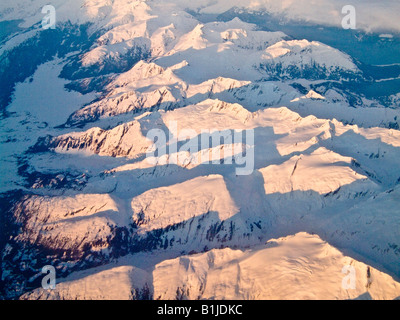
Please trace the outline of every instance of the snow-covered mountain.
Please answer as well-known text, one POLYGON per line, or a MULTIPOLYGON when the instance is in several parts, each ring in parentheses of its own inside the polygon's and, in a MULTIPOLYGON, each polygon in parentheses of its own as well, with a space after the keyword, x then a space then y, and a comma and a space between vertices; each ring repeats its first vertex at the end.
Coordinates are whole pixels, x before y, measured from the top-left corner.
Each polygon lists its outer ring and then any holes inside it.
POLYGON ((295 235, 278 239, 271 239, 267 243, 250 249, 242 250, 228 248, 211 250, 207 252, 163 261, 154 265, 152 273, 147 272, 138 266, 123 264, 108 265, 103 268, 98 268, 95 273, 80 272, 59 285, 56 291, 36 290, 23 296, 24 299, 102 299, 106 298, 119 299, 131 299, 139 296, 145 297, 151 289, 156 299, 214 299, 252 299, 363 299, 367 298, 382 299, 393 299, 397 297, 400 288, 398 283, 393 284, 391 277, 358 261, 346 256, 316 236, 305 233, 299 233, 295 235), (353 265, 358 275, 355 291, 346 291, 335 284, 343 279, 341 265, 353 265))
MULTIPOLYGON (((319 41, 296 38, 280 31, 267 30, 237 17, 223 19, 216 16, 230 10, 235 3, 219 1, 212 5, 188 4, 182 1, 134 0, 104 1, 80 0, 54 1, 58 22, 55 29, 42 30, 40 23, 44 1, 19 0, 0 4, 0 23, 19 22, 0 40, 1 102, 1 244, 1 295, 6 298, 38 299, 353 299, 357 298, 392 299, 400 296, 400 113, 398 91, 377 99, 362 94, 356 88, 372 82, 364 64, 349 54, 319 41), (57 289, 52 291, 41 289, 42 267, 53 264, 57 272, 57 289), (343 267, 353 266, 356 274, 355 289, 343 289, 343 267), (165 132, 166 141, 158 140, 160 149, 169 153, 148 155, 153 143, 149 138, 152 132, 165 132)), ((264 9, 276 14, 276 8, 263 1, 264 9)), ((252 15, 256 7, 235 9, 252 15)))

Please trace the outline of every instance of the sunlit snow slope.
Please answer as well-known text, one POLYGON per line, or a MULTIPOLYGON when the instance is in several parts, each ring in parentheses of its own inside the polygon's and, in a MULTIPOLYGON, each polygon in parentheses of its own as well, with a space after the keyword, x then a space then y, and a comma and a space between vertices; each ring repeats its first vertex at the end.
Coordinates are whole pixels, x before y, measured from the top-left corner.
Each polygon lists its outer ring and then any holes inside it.
POLYGON ((0 67, 6 83, 1 98, 1 211, 2 239, 1 295, 7 298, 38 299, 293 299, 396 299, 400 293, 400 108, 386 106, 343 88, 365 78, 357 62, 347 54, 320 42, 291 38, 281 32, 269 32, 236 18, 227 22, 199 22, 181 1, 93 1, 75 0, 55 2, 58 19, 56 30, 40 29, 40 1, 35 1, 36 13, 26 10, 24 0, 0 5, 0 18, 10 20, 23 19, 23 28, 0 40, 0 67), (147 157, 152 142, 147 138, 153 128, 165 132, 166 140, 159 143, 169 154, 147 157), (57 269, 57 288, 53 291, 41 289, 42 268, 51 264, 57 269), (344 288, 342 269, 353 265, 356 276, 355 289, 344 288), (226 138, 235 134, 247 138, 239 141, 226 138), (216 132, 222 132, 223 139, 214 139, 216 132), (254 132, 254 142, 245 132, 254 132))
POLYGON ((395 299, 400 291, 400 284, 393 281, 391 277, 358 261, 346 256, 316 236, 298 232, 296 235, 269 241, 265 244, 247 250, 229 249, 215 249, 208 252, 164 261, 155 265, 151 273, 134 266, 124 265, 109 265, 102 269, 96 269, 96 273, 89 275, 82 272, 64 282, 54 291, 39 289, 22 297, 25 299, 71 299, 77 297, 81 299, 132 299, 135 294, 147 292, 131 288, 149 288, 149 282, 155 298, 164 300, 185 299, 333 299, 395 299), (357 277, 356 290, 346 290, 339 285, 343 280, 342 265, 353 265, 357 277))

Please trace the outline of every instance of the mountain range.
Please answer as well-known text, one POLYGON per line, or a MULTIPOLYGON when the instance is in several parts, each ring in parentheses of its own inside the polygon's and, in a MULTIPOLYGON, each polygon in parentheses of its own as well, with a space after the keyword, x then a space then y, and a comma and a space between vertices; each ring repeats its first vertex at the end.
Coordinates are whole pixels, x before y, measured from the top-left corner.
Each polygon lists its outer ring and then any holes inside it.
POLYGON ((297 20, 290 6, 283 15, 261 1, 258 7, 242 6, 236 1, 199 1, 190 5, 183 1, 93 0, 53 1, 57 15, 56 29, 43 30, 39 19, 45 1, 19 0, 0 4, 0 24, 9 31, 0 37, 0 118, 1 296, 6 299, 393 299, 400 297, 400 91, 399 32, 391 29, 386 37, 378 30, 346 31, 310 18, 307 22, 297 20), (352 45, 361 52, 358 57, 340 45, 334 47, 336 39, 314 40, 325 30, 351 37, 352 45), (41 288, 43 266, 54 265, 58 282, 55 291, 41 288), (164 132, 167 140, 158 142, 169 153, 147 156, 153 144, 148 135, 164 132), (356 276, 355 289, 343 288, 345 266, 353 266, 356 276), (315 29, 313 36, 300 37, 289 32, 298 23, 315 29), (241 142, 228 138, 247 132, 254 134, 241 142), (253 170, 240 175, 244 156, 253 170), (374 48, 367 60, 363 55, 367 45, 374 48), (371 43, 379 43, 379 51, 371 43))

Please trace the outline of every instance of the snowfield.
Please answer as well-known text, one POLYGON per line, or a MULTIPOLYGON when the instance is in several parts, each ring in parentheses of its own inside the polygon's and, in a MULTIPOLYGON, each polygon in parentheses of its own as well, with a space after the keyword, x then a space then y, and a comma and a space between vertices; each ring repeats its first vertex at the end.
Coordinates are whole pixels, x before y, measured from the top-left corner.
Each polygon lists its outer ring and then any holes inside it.
MULTIPOLYGON (((268 32, 242 20, 200 22, 195 13, 223 13, 239 3, 235 1, 148 1, 130 0, 108 1, 81 0, 55 1, 58 25, 52 36, 39 28, 40 10, 45 1, 3 1, 0 7, 0 20, 22 19, 21 29, 0 41, 0 71, 11 72, 13 59, 27 50, 41 57, 31 62, 32 70, 20 81, 15 80, 0 124, 2 225, 6 226, 1 242, 2 265, 0 297, 28 299, 394 299, 400 296, 400 108, 387 108, 378 102, 351 91, 346 85, 363 80, 365 75, 358 62, 347 54, 320 42, 291 38, 282 32, 268 32), (57 271, 57 287, 53 292, 41 288, 41 270, 44 265, 53 265, 57 271), (159 150, 169 153, 151 153, 153 132, 166 134, 158 142, 159 150), (60 42, 59 48, 41 54, 40 48, 55 39, 60 42), (348 268, 355 271, 354 288, 344 286, 348 268)), ((237 10, 280 10, 271 1, 263 0, 237 10)), ((300 3, 284 9, 286 18, 295 18, 303 13, 300 3)), ((321 8, 317 4, 309 21, 316 21, 321 8)), ((324 0, 325 5, 336 7, 331 0, 324 0)), ((327 25, 336 24, 330 15, 327 25)))
MULTIPOLYGON (((400 284, 387 275, 345 255, 316 236, 304 232, 283 238, 269 240, 266 244, 248 250, 222 249, 215 249, 205 253, 186 256, 164 261, 153 266, 153 271, 142 269, 138 267, 125 265, 112 265, 91 275, 80 273, 76 280, 72 278, 60 283, 55 291, 47 291, 39 289, 22 297, 24 299, 103 299, 133 299, 137 292, 144 294, 145 290, 132 288, 143 288, 153 292, 155 298, 164 300, 187 299, 237 300, 248 299, 254 300, 339 299, 396 299, 400 292, 400 284), (346 290, 342 288, 342 282, 346 272, 342 272, 342 266, 350 266, 354 268, 357 279, 354 290, 346 290)), ((131 256, 131 261, 135 264, 136 256, 131 256)))

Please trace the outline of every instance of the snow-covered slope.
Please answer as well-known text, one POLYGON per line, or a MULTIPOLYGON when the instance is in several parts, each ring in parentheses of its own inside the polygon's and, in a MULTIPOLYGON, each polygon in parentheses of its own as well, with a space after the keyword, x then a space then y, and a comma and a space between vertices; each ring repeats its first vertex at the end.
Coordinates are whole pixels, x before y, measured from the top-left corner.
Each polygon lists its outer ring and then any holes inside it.
POLYGON ((28 10, 24 0, 1 3, 0 14, 1 19, 24 19, 20 29, 1 40, 0 66, 5 84, 1 97, 3 116, 1 120, 1 189, 2 225, 6 226, 0 245, 2 261, 0 294, 7 298, 75 299, 154 298, 177 299, 352 299, 356 298, 391 299, 399 297, 400 257, 400 196, 400 117, 399 108, 386 108, 378 102, 351 91, 352 84, 365 80, 364 71, 351 56, 320 42, 289 38, 284 33, 261 30, 255 25, 240 20, 201 22, 192 11, 222 13, 232 7, 231 1, 203 2, 121 0, 117 1, 72 0, 55 2, 58 23, 55 30, 41 31, 37 12, 44 3, 35 0, 36 11, 28 10), (44 265, 53 265, 57 268, 58 288, 51 292, 40 289, 41 270, 44 265), (355 266, 357 289, 343 289, 341 269, 347 265, 355 266), (165 133, 165 140, 159 139, 159 153, 152 153, 152 131, 165 133), (33 59, 25 59, 27 51, 33 59))
POLYGON ((50 145, 54 148, 56 152, 78 152, 82 150, 86 153, 94 153, 103 156, 121 157, 135 158, 139 155, 145 153, 152 144, 142 134, 140 124, 141 123, 135 122, 126 123, 107 131, 99 128, 94 128, 82 133, 73 133, 60 136, 50 141, 50 145))
POLYGON ((374 299, 393 299, 399 296, 399 284, 386 275, 364 264, 345 256, 339 251, 322 240, 317 236, 313 236, 306 233, 300 233, 293 236, 268 241, 265 246, 244 251, 229 249, 215 250, 202 254, 163 262, 157 265, 153 273, 154 293, 155 297, 162 299, 175 299, 178 292, 183 298, 194 299, 346 299, 353 299, 361 296, 366 293, 374 299), (343 266, 353 266, 357 277, 355 289, 350 294, 342 286, 343 275, 342 270, 343 266), (166 282, 167 275, 175 281, 166 282))
MULTIPOLYGON (((400 284, 387 275, 365 264, 347 256, 318 237, 303 232, 292 236, 270 240, 265 244, 247 250, 229 249, 215 249, 205 253, 191 255, 164 261, 155 265, 153 271, 132 266, 109 266, 104 270, 99 270, 92 275, 81 272, 76 280, 71 277, 60 283, 55 291, 47 291, 39 289, 22 297, 24 299, 72 299, 76 297, 80 299, 131 299, 143 297, 146 293, 151 297, 164 300, 187 299, 239 300, 246 299, 256 300, 270 299, 396 299, 400 294, 400 284), (346 290, 343 285, 348 270, 343 271, 344 266, 351 268, 356 276, 353 290, 346 290)), ((134 263, 139 257, 132 256, 130 260, 134 263)))

